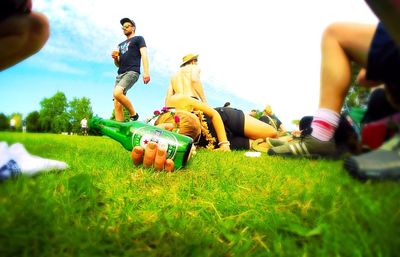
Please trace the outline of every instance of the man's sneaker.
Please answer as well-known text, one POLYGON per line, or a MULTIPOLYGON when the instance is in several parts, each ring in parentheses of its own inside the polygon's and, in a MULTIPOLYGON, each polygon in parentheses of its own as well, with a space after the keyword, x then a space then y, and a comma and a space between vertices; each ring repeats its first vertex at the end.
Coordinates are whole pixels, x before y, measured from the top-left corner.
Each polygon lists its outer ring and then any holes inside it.
POLYGON ((284 144, 287 142, 278 139, 272 138, 261 138, 253 141, 251 145, 251 149, 259 152, 263 152, 267 153, 269 148, 279 146, 284 144))
POLYGON ((292 157, 300 157, 302 156, 311 158, 326 157, 330 158, 334 158, 338 157, 338 151, 335 144, 333 140, 327 141, 321 141, 315 138, 310 135, 306 135, 298 139, 295 139, 281 146, 270 148, 268 151, 268 155, 274 155, 292 157))
POLYGON ((137 113, 134 115, 130 116, 130 121, 135 121, 139 119, 139 114, 137 113))
POLYGON ((400 135, 395 136, 376 150, 357 156, 353 156, 345 159, 344 166, 347 171, 353 176, 360 179, 364 180, 369 179, 400 179, 400 135))
POLYGON ((266 141, 268 145, 272 148, 273 147, 281 146, 287 143, 288 142, 275 138, 266 138, 266 141))

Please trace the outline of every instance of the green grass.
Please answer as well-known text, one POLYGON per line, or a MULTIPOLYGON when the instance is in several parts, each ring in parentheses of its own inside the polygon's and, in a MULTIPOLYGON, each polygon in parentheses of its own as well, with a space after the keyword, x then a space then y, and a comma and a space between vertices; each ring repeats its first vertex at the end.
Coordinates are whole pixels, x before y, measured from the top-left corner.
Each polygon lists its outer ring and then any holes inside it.
POLYGON ((38 134, 28 134, 0 132, 0 141, 23 143, 30 153, 67 162, 71 167, 65 171, 44 173, 32 178, 23 176, 0 184, 0 256, 268 256, 397 256, 400 244, 400 188, 398 182, 387 181, 362 183, 351 178, 342 167, 342 161, 291 159, 263 156, 259 158, 244 157, 244 151, 225 153, 200 150, 185 169, 172 173, 157 172, 132 166, 129 153, 118 143, 108 138, 38 134))

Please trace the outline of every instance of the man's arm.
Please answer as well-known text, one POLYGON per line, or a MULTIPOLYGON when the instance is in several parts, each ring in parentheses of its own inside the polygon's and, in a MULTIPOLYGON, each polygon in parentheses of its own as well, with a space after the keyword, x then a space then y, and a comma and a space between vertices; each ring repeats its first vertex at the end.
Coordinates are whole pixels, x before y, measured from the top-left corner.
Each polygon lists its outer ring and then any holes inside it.
POLYGON ((143 67, 143 76, 142 74, 144 84, 147 84, 150 80, 149 68, 149 64, 147 52, 147 48, 145 47, 141 47, 140 50, 143 67))

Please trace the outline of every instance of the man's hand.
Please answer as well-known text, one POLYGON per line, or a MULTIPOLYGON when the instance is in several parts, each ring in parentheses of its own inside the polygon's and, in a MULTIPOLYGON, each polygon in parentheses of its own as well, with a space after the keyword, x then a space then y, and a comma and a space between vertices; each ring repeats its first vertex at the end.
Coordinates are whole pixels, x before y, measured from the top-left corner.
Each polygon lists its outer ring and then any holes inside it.
POLYGON ((150 80, 150 76, 151 75, 144 73, 142 77, 143 77, 143 80, 144 84, 148 84, 150 80))
POLYGON ((119 53, 118 51, 113 51, 111 56, 114 60, 117 59, 118 59, 119 53))
POLYGON ((151 142, 144 149, 139 146, 134 147, 131 154, 132 160, 134 165, 137 166, 143 164, 143 166, 147 168, 152 167, 157 170, 164 170, 167 172, 172 172, 174 169, 174 162, 170 159, 166 159, 166 150, 162 149, 158 149, 157 143, 151 142))

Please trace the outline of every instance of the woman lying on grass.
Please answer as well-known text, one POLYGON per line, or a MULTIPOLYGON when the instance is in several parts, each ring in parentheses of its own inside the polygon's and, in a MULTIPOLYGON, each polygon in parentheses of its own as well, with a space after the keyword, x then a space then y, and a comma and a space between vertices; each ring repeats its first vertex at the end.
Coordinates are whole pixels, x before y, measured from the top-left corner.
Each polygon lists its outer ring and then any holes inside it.
MULTIPOLYGON (((263 138, 277 138, 277 132, 273 127, 250 116, 243 113, 243 111, 228 107, 216 108, 215 109, 206 104, 191 97, 180 94, 175 94, 167 99, 166 103, 169 111, 163 111, 156 120, 155 125, 171 131, 175 129, 178 133, 193 137, 196 146, 211 149, 218 149, 228 151, 231 149, 236 150, 251 149, 252 141, 258 139, 263 138)), ((153 166, 155 155, 162 154, 156 151, 148 163, 143 160, 141 156, 144 150, 140 147, 135 147, 132 153, 132 157, 135 164, 139 164, 143 161, 145 167, 153 166)), ((158 166, 154 163, 155 169, 163 169, 165 166, 158 166)), ((172 165, 169 162, 168 166, 172 165)))
POLYGON ((167 103, 168 108, 174 107, 175 110, 165 112, 160 115, 154 124, 170 130, 173 129, 179 129, 179 133, 192 137, 196 145, 200 147, 204 147, 208 149, 215 149, 220 148, 223 150, 227 150, 231 149, 236 150, 251 149, 252 141, 260 138, 277 137, 277 131, 271 126, 243 113, 243 111, 228 107, 213 108, 202 102, 190 97, 180 94, 176 94, 168 98, 167 103), (175 122, 174 116, 179 116, 179 124, 175 122))

